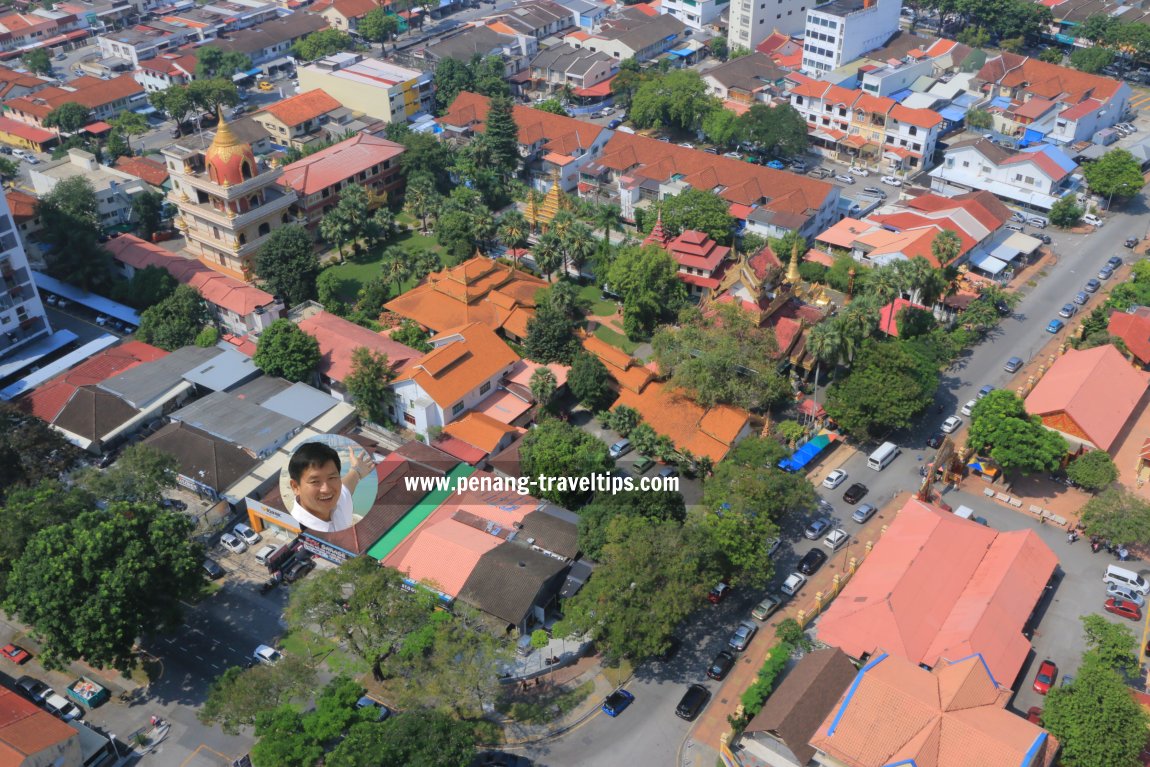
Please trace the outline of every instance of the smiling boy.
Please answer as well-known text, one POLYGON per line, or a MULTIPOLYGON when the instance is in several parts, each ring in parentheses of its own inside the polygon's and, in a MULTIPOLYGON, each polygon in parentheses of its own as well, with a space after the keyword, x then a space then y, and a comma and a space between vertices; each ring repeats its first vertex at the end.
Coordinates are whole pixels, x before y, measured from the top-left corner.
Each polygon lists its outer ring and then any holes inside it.
POLYGON ((302 526, 317 532, 332 532, 346 529, 354 525, 352 493, 360 480, 372 466, 361 459, 359 447, 351 447, 351 466, 347 474, 341 478, 341 464, 338 452, 326 444, 310 441, 300 446, 290 459, 288 467, 291 488, 297 499, 290 513, 302 526))

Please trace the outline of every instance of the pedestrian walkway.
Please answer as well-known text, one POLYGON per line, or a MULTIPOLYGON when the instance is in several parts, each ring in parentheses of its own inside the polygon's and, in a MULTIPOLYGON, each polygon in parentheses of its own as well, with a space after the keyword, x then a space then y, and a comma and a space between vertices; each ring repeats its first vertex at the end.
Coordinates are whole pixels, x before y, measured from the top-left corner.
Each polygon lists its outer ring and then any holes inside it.
POLYGON ((560 735, 577 726, 590 717, 598 710, 605 697, 616 688, 604 672, 600 656, 582 658, 574 664, 528 681, 524 684, 515 682, 514 699, 528 703, 539 698, 552 697, 559 690, 568 691, 575 690, 589 682, 593 682, 593 688, 589 695, 565 715, 541 724, 524 723, 507 720, 503 721, 504 745, 515 746, 543 741, 560 735))

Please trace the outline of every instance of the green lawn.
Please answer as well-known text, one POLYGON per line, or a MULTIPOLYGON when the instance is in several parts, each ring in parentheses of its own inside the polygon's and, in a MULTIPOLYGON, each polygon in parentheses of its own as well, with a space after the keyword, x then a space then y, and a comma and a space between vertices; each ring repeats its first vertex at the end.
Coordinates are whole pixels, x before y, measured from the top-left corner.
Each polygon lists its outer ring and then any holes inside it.
MULTIPOLYGON (((380 274, 383 250, 394 245, 410 252, 418 250, 427 250, 436 253, 443 261, 444 251, 433 236, 426 236, 414 231, 403 231, 384 246, 361 261, 350 260, 327 268, 336 269, 345 282, 339 297, 346 303, 354 303, 360 288, 380 274)), ((401 292, 405 292, 416 284, 416 280, 409 280, 401 284, 401 292)))
POLYGON ((595 330, 594 335, 601 340, 624 351, 626 354, 633 354, 640 344, 632 341, 624 335, 605 325, 601 325, 595 330))
POLYGON ((597 316, 610 316, 615 314, 617 310, 616 304, 612 301, 602 299, 600 290, 596 285, 593 284, 582 287, 577 294, 580 299, 588 304, 590 314, 597 316))

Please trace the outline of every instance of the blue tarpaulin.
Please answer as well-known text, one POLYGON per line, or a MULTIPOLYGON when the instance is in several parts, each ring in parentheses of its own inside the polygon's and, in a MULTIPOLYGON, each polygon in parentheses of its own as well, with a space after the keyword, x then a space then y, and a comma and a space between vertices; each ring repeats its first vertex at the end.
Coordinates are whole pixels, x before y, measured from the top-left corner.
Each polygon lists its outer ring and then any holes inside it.
POLYGON ((683 58, 690 56, 694 52, 689 48, 681 48, 677 49, 668 51, 669 54, 683 58))
POLYGON ((780 460, 778 466, 784 470, 794 472, 800 471, 825 449, 832 441, 826 433, 817 435, 799 448, 791 457, 780 460))
POLYGON ((965 117, 968 110, 965 108, 951 104, 938 110, 938 114, 945 120, 955 123, 962 121, 965 117))
POLYGON ((890 98, 895 101, 900 103, 910 96, 914 92, 910 89, 902 89, 890 95, 890 98))

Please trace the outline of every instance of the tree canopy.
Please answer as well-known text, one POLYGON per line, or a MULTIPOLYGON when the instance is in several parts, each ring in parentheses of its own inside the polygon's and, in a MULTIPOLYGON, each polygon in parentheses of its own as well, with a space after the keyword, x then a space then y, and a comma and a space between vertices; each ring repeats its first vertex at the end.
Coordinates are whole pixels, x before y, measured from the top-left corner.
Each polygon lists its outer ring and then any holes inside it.
POLYGON ((316 370, 321 358, 318 341, 303 331, 294 323, 286 319, 278 319, 261 334, 253 360, 256 366, 268 375, 280 376, 290 381, 308 381, 316 370))
POLYGON ((74 101, 70 101, 62 104, 54 109, 45 116, 42 122, 45 127, 55 127, 66 133, 76 133, 91 122, 91 110, 87 107, 74 101))
POLYGON ((320 270, 318 259, 315 254, 311 236, 302 225, 290 224, 274 229, 258 252, 255 262, 255 272, 267 285, 271 292, 282 297, 291 306, 317 297, 316 282, 320 270))
POLYGON ((679 69, 643 82, 632 97, 628 116, 637 127, 646 128, 673 126, 685 131, 692 131, 700 127, 704 115, 716 107, 716 99, 708 93, 707 87, 699 73, 690 69, 679 69))
POLYGON ((569 390, 580 402, 593 411, 603 410, 611 404, 615 396, 611 384, 611 377, 604 364, 594 355, 585 351, 581 351, 573 356, 567 383, 569 390))
MULTIPOLYGON (((615 465, 609 456, 607 444, 575 426, 560 420, 548 418, 543 420, 525 436, 520 446, 521 471, 524 476, 581 477, 596 473, 605 473, 615 465)), ((541 497, 568 508, 574 508, 582 504, 590 495, 590 491, 546 487, 540 490, 541 497)))
POLYGON ((1114 58, 1114 53, 1106 48, 1096 47, 1077 48, 1070 54, 1070 63, 1072 67, 1088 74, 1096 74, 1113 62, 1114 58))
POLYGON ((385 424, 389 418, 387 408, 392 396, 390 385, 395 375, 386 353, 375 352, 365 347, 357 347, 352 353, 350 374, 344 383, 347 390, 352 396, 357 410, 363 418, 378 424, 385 424))
POLYGON ((1083 215, 1083 209, 1078 205, 1074 194, 1067 194, 1055 202, 1052 206, 1049 214, 1050 222, 1057 227, 1068 228, 1076 226, 1080 223, 1083 215))
POLYGON ((212 682, 203 705, 197 713, 197 718, 205 724, 218 724, 226 734, 237 735, 242 727, 254 725, 261 716, 276 709, 281 703, 311 693, 316 676, 315 669, 293 654, 285 653, 283 659, 274 665, 260 664, 248 669, 237 667, 229 668, 212 682))
POLYGON ((5 469, 0 475, 0 502, 4 501, 5 495, 14 488, 21 486, 29 487, 37 485, 43 480, 56 478, 73 467, 79 459, 79 451, 43 420, 24 411, 8 402, 0 402, 0 463, 5 469))
POLYGON ((326 767, 378 767, 382 765, 419 765, 423 767, 461 767, 472 762, 475 750, 475 736, 470 729, 440 712, 415 709, 390 718, 382 723, 362 723, 354 725, 346 738, 339 743, 325 761, 326 767))
POLYGON ((31 72, 48 76, 52 75, 52 61, 47 48, 35 48, 22 56, 22 60, 24 64, 31 72))
POLYGON ((252 66, 251 59, 246 55, 237 51, 225 51, 217 46, 206 45, 196 49, 196 76, 201 79, 224 78, 230 78, 238 72, 250 70, 252 66))
POLYGON ((196 289, 188 285, 179 285, 169 296, 143 311, 137 333, 137 339, 168 351, 174 351, 185 346, 193 345, 198 334, 211 320, 203 298, 196 289))
MULTIPOLYGON (((702 189, 691 188, 679 194, 664 199, 661 203, 661 213, 664 230, 673 237, 688 229, 702 231, 720 244, 727 245, 731 243, 734 220, 729 211, 729 203, 713 191, 702 189)), ((649 215, 644 220, 644 231, 649 232, 657 219, 649 215)))
POLYGON ((837 381, 829 387, 825 409, 847 432, 860 438, 874 438, 891 430, 913 426, 918 416, 930 405, 939 382, 939 374, 935 365, 907 343, 892 340, 883 342, 867 341, 851 366, 851 371, 845 380, 837 381))
POLYGON ((1083 168, 1083 173, 1092 192, 1106 198, 1115 197, 1122 198, 1131 197, 1139 193, 1144 185, 1140 164, 1129 151, 1122 149, 1112 149, 1097 160, 1086 164, 1083 168))
POLYGON ((808 135, 806 122, 800 113, 789 104, 785 103, 774 106, 756 103, 739 118, 739 133, 742 139, 751 142, 765 155, 776 157, 791 157, 803 155, 808 145, 808 135))
POLYGON ((1089 500, 1081 509, 1081 521, 1087 533, 1116 543, 1150 545, 1150 504, 1137 495, 1119 486, 1111 486, 1089 500))
POLYGON ((1019 470, 1025 473, 1054 470, 1068 451, 1066 443, 1061 436, 1043 426, 1039 417, 1027 415, 1023 402, 1014 392, 1007 390, 994 390, 978 401, 971 415, 969 444, 981 454, 989 456, 1005 470, 1019 470))
POLYGON ((380 6, 369 11, 358 23, 357 30, 364 38, 377 43, 383 43, 393 38, 399 32, 399 17, 393 13, 389 13, 380 6))
POLYGON ((1102 450, 1094 450, 1080 456, 1070 463, 1067 469, 1067 476, 1079 485, 1088 490, 1095 491, 1102 489, 1117 481, 1119 473, 1117 467, 1109 454, 1102 450))
POLYGON ((1138 757, 1146 743, 1146 732, 1150 717, 1130 693, 1123 678, 1112 668, 1092 653, 1087 652, 1072 684, 1053 687, 1048 694, 1042 717, 1043 727, 1058 739, 1062 747, 1061 762, 1069 767, 1134 767, 1140 763, 1138 757))
POLYGON ((95 498, 105 502, 125 502, 158 505, 162 503, 164 492, 176 486, 179 464, 175 456, 145 444, 133 444, 124 448, 113 466, 105 470, 89 468, 78 473, 76 483, 92 494, 95 498))
POLYGON ((312 61, 344 51, 354 50, 356 46, 350 35, 339 30, 330 28, 316 31, 297 41, 292 47, 292 54, 298 59, 305 61, 312 61))
POLYGON ((78 287, 89 290, 104 289, 112 283, 112 256, 98 243, 101 227, 97 197, 91 183, 82 174, 62 180, 40 200, 37 209, 44 227, 42 235, 51 247, 47 259, 52 274, 78 287))
POLYGON ((607 280, 612 291, 623 298, 624 310, 624 329, 632 339, 648 337, 658 323, 672 321, 686 301, 686 288, 677 275, 679 265, 665 250, 654 246, 632 246, 621 248, 607 274, 607 280))

